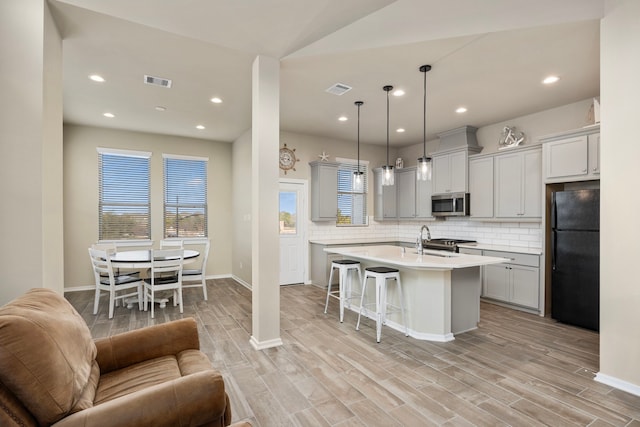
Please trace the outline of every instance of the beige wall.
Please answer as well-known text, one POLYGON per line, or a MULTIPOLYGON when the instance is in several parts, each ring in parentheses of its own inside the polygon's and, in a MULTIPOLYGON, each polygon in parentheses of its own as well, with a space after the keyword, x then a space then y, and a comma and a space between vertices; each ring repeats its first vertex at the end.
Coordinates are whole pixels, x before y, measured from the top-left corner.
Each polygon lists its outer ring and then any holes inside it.
POLYGON ((601 136, 603 143, 601 149, 601 207, 600 336, 600 369, 598 378, 619 388, 629 387, 632 392, 640 395, 640 308, 640 280, 632 267, 638 262, 640 234, 638 215, 640 208, 640 193, 636 188, 640 182, 640 169, 638 165, 640 150, 637 135, 638 108, 635 94, 640 93, 640 82, 637 76, 640 65, 640 3, 636 0, 608 1, 606 14, 601 24, 601 59, 602 115, 601 136))
POLYGON ((64 275, 66 288, 93 285, 93 278, 86 249, 98 239, 98 160, 97 147, 135 150, 151 152, 151 206, 152 240, 157 243, 163 236, 162 212, 163 208, 163 153, 205 157, 209 157, 208 178, 208 229, 211 248, 207 269, 207 276, 228 275, 231 271, 232 222, 231 199, 231 144, 197 139, 117 130, 84 126, 64 125, 64 248, 65 260, 64 275))
POLYGON ((0 198, 3 202, 0 211, 0 268, 3 273, 3 284, 0 288, 0 305, 5 303, 34 287, 47 287, 62 292, 62 243, 60 231, 62 227, 62 204, 60 182, 62 164, 60 160, 62 146, 61 121, 62 112, 61 39, 53 22, 45 0, 3 0, 0 5, 0 73, 3 89, 0 104, 1 153, 0 158, 0 198))
POLYGON ((233 142, 232 157, 232 207, 235 219, 232 225, 233 229, 232 258, 232 274, 246 285, 251 286, 252 266, 251 204, 251 164, 252 160, 251 145, 251 128, 233 142))

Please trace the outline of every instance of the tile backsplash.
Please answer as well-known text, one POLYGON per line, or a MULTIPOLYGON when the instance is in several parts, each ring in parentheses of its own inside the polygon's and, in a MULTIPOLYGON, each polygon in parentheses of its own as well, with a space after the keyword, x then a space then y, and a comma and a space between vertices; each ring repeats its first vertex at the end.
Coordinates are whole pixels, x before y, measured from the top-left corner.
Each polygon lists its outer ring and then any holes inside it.
POLYGON ((542 245, 542 235, 541 222, 489 222, 473 221, 462 218, 449 218, 445 220, 419 222, 415 221, 385 222, 378 222, 369 217, 369 226, 355 227, 337 227, 334 222, 309 222, 309 240, 362 239, 397 239, 403 241, 414 241, 417 237, 421 226, 425 224, 429 227, 432 238, 452 238, 476 240, 480 243, 489 244, 514 246, 539 249, 542 245))

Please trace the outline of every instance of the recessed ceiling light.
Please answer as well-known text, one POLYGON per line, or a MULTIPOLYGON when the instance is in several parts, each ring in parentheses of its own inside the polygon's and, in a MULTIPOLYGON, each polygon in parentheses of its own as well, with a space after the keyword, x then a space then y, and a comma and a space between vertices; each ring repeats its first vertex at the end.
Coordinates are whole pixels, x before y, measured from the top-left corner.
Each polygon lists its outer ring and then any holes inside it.
POLYGON ((396 131, 396 132, 401 133, 405 132, 405 129, 403 128, 398 128, 396 131))
POLYGON ((217 97, 214 97, 209 100, 213 103, 217 103, 216 104, 222 103, 222 102, 221 98, 217 97))
POLYGON ((460 107, 456 109, 455 112, 460 114, 463 113, 467 112, 467 108, 463 107, 460 107))
POLYGON ((166 107, 162 106, 157 106, 156 105, 155 110, 163 112, 164 111, 166 111, 166 107))
POLYGON ((545 78, 543 81, 544 84, 551 84, 555 83, 561 79, 557 76, 553 76, 553 75, 545 78))
POLYGON ((202 125, 198 125, 195 127, 199 130, 204 130, 205 128, 206 127, 202 125))
POLYGON ((337 119, 340 121, 344 121, 343 122, 348 120, 349 119, 345 116, 341 116, 337 119))
POLYGON ((94 75, 90 75, 89 78, 90 79, 93 81, 98 82, 104 82, 105 80, 102 76, 95 74, 94 75))
POLYGON ((395 96, 402 96, 406 93, 403 90, 399 89, 393 92, 394 97, 395 96))
POLYGON ((113 118, 116 116, 113 113, 107 112, 102 115, 105 117, 109 118, 113 118))

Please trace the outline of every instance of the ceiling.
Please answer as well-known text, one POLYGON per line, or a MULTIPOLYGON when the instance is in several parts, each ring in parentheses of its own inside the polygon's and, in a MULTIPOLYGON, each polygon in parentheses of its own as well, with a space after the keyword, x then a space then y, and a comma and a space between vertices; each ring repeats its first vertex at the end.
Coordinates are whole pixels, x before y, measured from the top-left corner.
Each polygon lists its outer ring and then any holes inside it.
POLYGON ((434 67, 427 75, 427 139, 435 138, 438 133, 464 125, 484 126, 599 95, 599 20, 603 15, 603 0, 281 0, 48 0, 63 38, 64 94, 64 122, 231 142, 251 127, 251 67, 257 54, 281 59, 280 130, 354 141, 356 133, 356 100, 364 101, 361 112, 361 143, 386 144, 386 94, 381 87, 389 84, 406 92, 402 97, 390 97, 390 145, 400 147, 423 141, 423 75, 417 68, 425 63, 434 67), (144 84, 144 74, 173 80, 171 89, 144 84), (337 82, 354 88, 339 97, 324 91, 337 82), (560 76, 560 82, 545 87, 540 81, 551 73, 560 76), (100 84, 87 79, 90 74, 100 74, 107 80, 100 84), (454 111, 461 105, 469 110, 462 115, 454 111), (209 101, 213 96, 224 100, 218 105, 209 101), (350 119, 342 123, 336 119, 343 114, 350 119), (114 118, 103 117, 104 112, 114 113, 114 118), (394 132, 400 126, 405 133, 394 132))

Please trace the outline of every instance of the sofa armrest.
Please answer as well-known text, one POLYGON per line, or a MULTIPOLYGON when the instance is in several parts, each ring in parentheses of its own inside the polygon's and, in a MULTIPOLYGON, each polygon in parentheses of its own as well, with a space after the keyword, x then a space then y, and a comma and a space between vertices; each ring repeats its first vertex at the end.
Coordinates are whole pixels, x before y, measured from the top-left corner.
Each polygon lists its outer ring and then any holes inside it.
POLYGON ((192 318, 186 318, 152 326, 115 335, 105 338, 96 340, 97 354, 96 358, 102 374, 126 367, 146 360, 169 355, 174 355, 184 350, 193 349, 199 349, 199 339, 196 321, 192 318))
POLYGON ((89 427, 107 427, 111 426, 128 427, 150 426, 159 427, 172 427, 180 425, 202 425, 213 424, 226 425, 231 420, 222 376, 216 370, 209 370, 186 376, 132 393, 75 413, 55 423, 52 427, 72 427, 76 426, 89 427))

